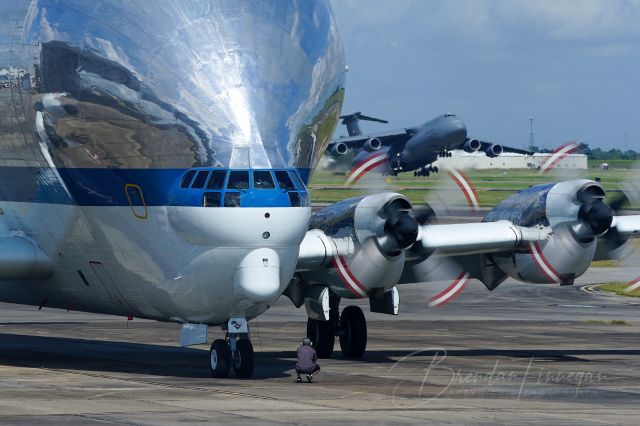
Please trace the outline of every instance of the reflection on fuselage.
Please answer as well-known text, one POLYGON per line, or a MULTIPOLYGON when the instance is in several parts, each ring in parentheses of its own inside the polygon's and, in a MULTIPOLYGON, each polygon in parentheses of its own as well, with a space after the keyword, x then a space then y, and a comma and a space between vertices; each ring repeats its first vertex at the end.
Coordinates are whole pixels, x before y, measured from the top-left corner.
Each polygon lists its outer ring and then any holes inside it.
POLYGON ((233 289, 234 269, 257 247, 272 249, 280 259, 280 281, 273 287, 280 292, 293 275, 299 243, 307 229, 310 212, 306 181, 332 136, 342 104, 345 68, 343 48, 328 1, 260 2, 225 0, 126 2, 113 0, 20 2, 0 0, 0 8, 12 23, 0 26, 0 173, 0 199, 7 228, 18 230, 36 241, 59 268, 51 282, 3 283, 0 300, 40 305, 45 297, 48 306, 141 316, 165 320, 216 323, 227 320, 231 312, 252 317, 267 309, 268 303, 241 299, 233 289))

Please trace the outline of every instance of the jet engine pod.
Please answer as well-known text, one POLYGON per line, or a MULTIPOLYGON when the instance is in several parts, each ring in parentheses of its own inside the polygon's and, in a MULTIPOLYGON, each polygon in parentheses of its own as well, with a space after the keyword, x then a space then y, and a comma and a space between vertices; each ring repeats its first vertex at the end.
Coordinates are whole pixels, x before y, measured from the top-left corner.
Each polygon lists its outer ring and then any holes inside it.
POLYGON ((347 145, 343 143, 336 143, 331 150, 331 152, 334 156, 338 156, 347 154, 349 150, 347 145))
POLYGON ((343 255, 334 257, 330 268, 317 269, 302 273, 304 280, 311 284, 320 284, 329 285, 334 292, 343 297, 366 297, 373 288, 391 289, 398 281, 403 269, 406 249, 415 243, 418 235, 418 223, 413 217, 411 204, 404 196, 394 193, 382 193, 374 195, 350 199, 335 204, 319 211, 312 216, 310 228, 321 230, 335 240, 347 238, 352 240, 355 247, 353 255, 343 255))
POLYGON ((377 151, 381 148, 382 144, 379 138, 371 138, 365 142, 363 146, 363 149, 369 152, 373 152, 377 151))
POLYGON ((481 146, 481 142, 476 139, 472 139, 468 138, 464 144, 463 146, 463 150, 468 153, 472 153, 480 150, 481 146))
POLYGON ((491 144, 485 151, 486 155, 491 158, 495 158, 499 156, 503 153, 503 148, 501 145, 495 144, 491 144))
POLYGON ((587 180, 574 180, 559 183, 533 186, 509 197, 499 204, 485 217, 484 221, 493 221, 501 219, 511 220, 514 224, 527 227, 536 226, 550 226, 553 232, 549 240, 539 243, 530 243, 527 251, 492 255, 494 261, 501 270, 515 279, 536 283, 552 283, 571 284, 575 278, 583 274, 593 259, 596 248, 596 237, 607 232, 612 224, 612 212, 610 207, 604 203, 604 191, 600 185, 595 182, 587 180))

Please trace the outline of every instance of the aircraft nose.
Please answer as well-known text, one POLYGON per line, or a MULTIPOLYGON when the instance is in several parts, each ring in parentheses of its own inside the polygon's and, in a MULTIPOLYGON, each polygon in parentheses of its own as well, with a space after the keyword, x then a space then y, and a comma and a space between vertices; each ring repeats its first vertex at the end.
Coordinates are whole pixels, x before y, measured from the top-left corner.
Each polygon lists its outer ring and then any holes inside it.
POLYGON ((465 124, 459 119, 454 119, 450 124, 450 131, 451 137, 457 140, 462 141, 466 140, 467 136, 467 129, 465 124))

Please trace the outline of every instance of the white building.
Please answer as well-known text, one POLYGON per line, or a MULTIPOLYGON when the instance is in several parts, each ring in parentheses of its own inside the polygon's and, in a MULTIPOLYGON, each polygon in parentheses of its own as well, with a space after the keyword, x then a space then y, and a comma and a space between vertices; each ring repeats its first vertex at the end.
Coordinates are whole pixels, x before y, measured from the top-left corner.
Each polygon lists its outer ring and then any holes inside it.
MULTIPOLYGON (((451 151, 452 157, 438 159, 434 165, 442 169, 454 168, 467 169, 538 169, 553 154, 547 153, 537 153, 532 156, 523 155, 521 154, 505 153, 495 158, 489 158, 483 152, 469 153, 459 150, 451 151)), ((568 154, 561 158, 555 166, 555 168, 564 169, 588 169, 587 156, 583 154, 568 154)))

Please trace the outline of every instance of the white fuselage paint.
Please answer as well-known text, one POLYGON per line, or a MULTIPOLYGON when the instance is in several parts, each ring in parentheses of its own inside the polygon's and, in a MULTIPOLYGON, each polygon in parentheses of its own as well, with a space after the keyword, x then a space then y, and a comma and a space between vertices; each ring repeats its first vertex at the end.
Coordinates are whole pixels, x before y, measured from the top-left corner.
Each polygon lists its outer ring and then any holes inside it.
POLYGON ((15 202, 3 202, 3 220, 9 230, 20 230, 35 240, 55 264, 55 272, 52 278, 44 280, 0 281, 0 301, 45 306, 118 315, 129 315, 166 321, 220 324, 232 316, 254 317, 265 311, 285 289, 295 270, 300 243, 307 231, 311 208, 212 208, 172 206, 146 207, 146 219, 129 207, 107 207, 15 202), (242 297, 233 287, 234 272, 248 253, 261 248, 269 248, 278 254, 280 265, 280 291, 269 301, 255 302, 242 297), (89 286, 85 284, 78 271, 82 273, 89 286), (262 237, 265 232, 269 233, 269 239, 262 237))

